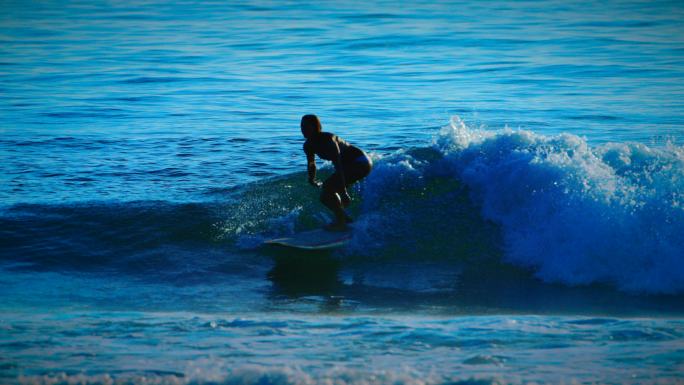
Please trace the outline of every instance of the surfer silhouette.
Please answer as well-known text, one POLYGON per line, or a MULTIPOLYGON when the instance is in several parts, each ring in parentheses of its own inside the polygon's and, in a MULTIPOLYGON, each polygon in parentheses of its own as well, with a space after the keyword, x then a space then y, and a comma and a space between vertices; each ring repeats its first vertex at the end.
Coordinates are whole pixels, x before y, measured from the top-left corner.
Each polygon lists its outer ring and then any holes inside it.
POLYGON ((300 125, 302 134, 306 139, 303 147, 307 160, 308 182, 312 185, 322 188, 320 200, 335 216, 335 221, 326 226, 325 230, 336 231, 343 231, 352 220, 343 210, 351 204, 351 198, 347 190, 348 187, 367 176, 372 168, 372 162, 369 156, 359 148, 348 143, 333 133, 322 131, 322 126, 317 116, 309 114, 302 117, 300 125), (315 155, 332 162, 335 170, 333 174, 325 180, 322 184, 316 180, 316 170, 315 155))

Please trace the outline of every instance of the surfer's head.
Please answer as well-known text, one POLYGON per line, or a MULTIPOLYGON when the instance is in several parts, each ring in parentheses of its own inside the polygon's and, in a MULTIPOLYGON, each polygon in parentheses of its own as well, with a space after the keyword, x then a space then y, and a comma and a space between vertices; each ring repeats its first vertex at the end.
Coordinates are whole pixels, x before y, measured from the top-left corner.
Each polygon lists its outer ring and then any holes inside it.
POLYGON ((302 117, 300 125, 301 131, 304 137, 308 139, 321 132, 322 128, 320 121, 316 115, 311 114, 307 114, 302 117))

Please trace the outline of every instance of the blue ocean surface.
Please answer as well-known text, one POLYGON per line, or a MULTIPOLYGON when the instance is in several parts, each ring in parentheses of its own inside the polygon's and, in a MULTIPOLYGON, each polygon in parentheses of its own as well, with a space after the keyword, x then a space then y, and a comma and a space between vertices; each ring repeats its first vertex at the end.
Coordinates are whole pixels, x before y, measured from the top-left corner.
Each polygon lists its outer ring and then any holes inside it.
MULTIPOLYGON (((406 1, 42 1, 0 0, 0 384, 359 384, 684 383, 684 4, 677 1, 406 1), (318 114, 325 129, 366 150, 374 160, 373 173, 352 189, 353 240, 343 248, 322 253, 263 246, 265 240, 319 227, 331 218, 318 201, 318 191, 307 184, 299 121, 305 113, 318 114)), ((332 171, 331 165, 318 161, 322 179, 332 171)))

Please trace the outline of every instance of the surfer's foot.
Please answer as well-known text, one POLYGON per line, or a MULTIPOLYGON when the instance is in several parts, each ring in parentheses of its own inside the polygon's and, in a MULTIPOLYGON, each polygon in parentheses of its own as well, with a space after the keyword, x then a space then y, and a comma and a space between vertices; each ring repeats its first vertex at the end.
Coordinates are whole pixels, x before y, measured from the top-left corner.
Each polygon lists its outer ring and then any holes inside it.
POLYGON ((324 230, 328 231, 341 232, 348 230, 348 227, 346 223, 334 222, 333 222, 329 224, 325 226, 324 225, 324 230))

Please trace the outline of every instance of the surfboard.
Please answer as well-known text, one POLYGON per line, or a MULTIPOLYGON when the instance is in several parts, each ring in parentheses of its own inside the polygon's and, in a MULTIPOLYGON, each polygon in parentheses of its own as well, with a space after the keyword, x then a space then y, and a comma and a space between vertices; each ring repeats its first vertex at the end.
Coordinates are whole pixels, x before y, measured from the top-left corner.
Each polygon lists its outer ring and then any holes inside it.
POLYGON ((319 229, 294 234, 288 237, 273 239, 265 241, 264 244, 277 245, 293 248, 307 250, 322 250, 338 248, 343 246, 349 242, 352 236, 351 230, 340 232, 333 232, 319 229))

